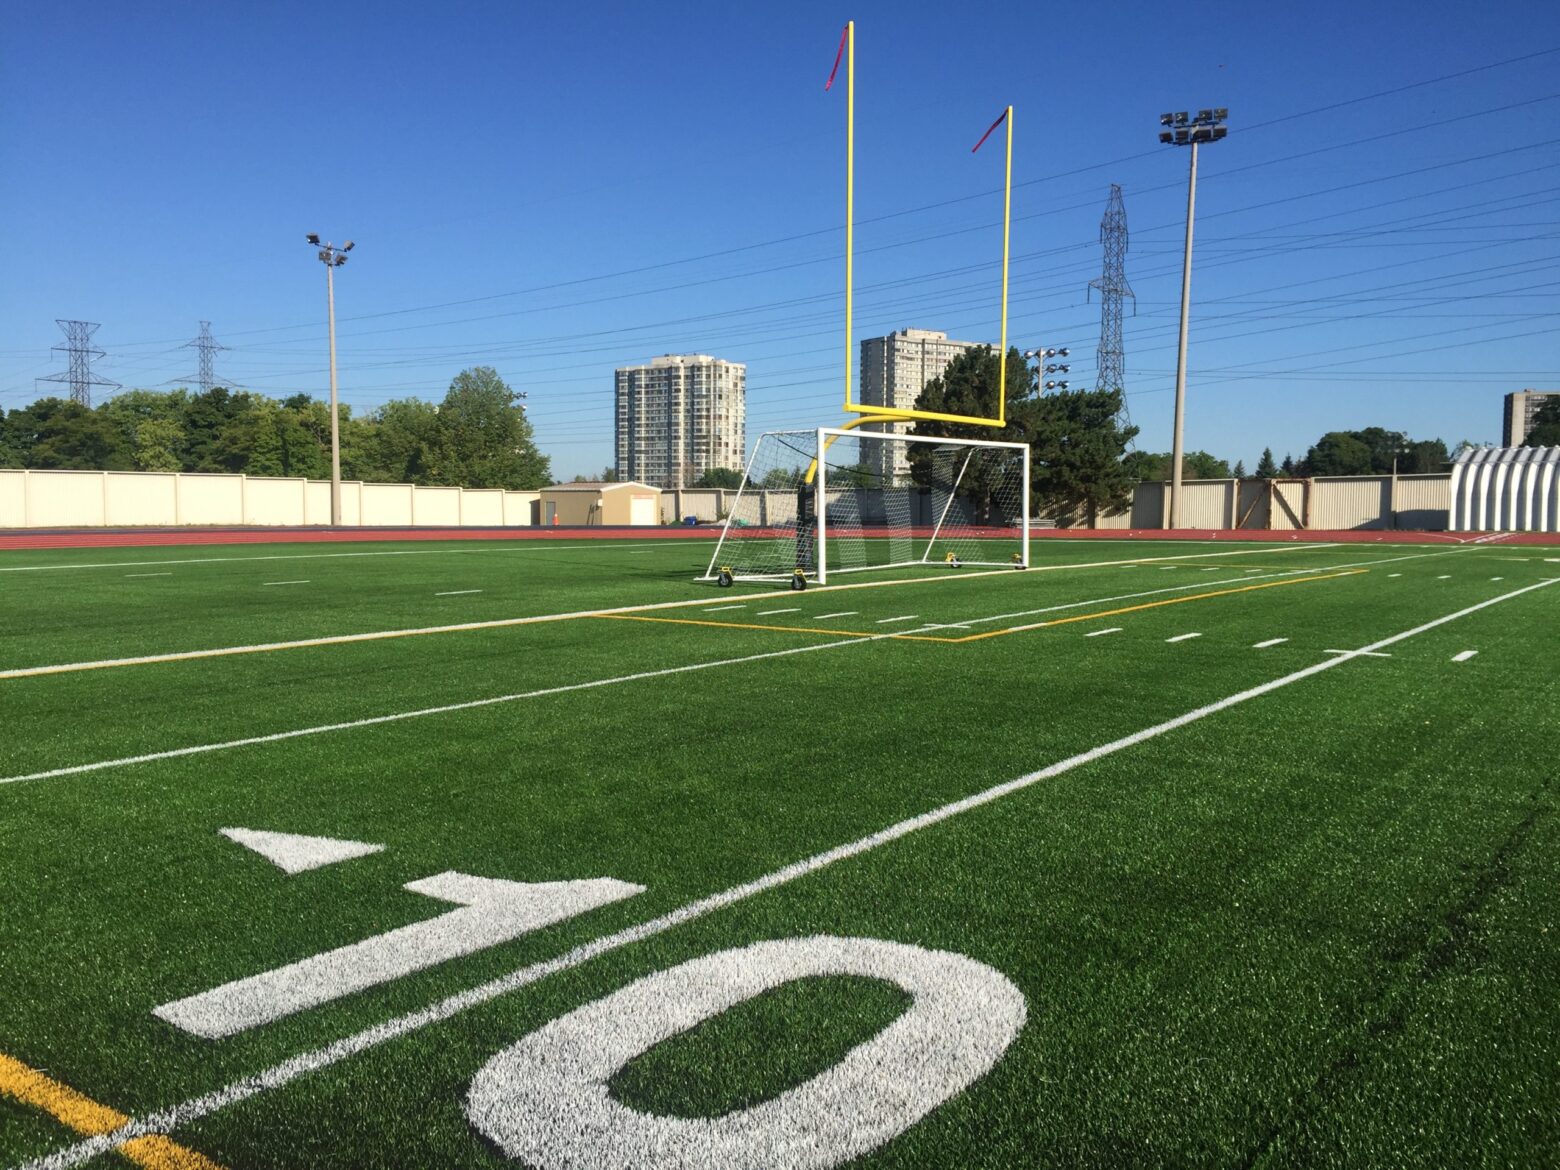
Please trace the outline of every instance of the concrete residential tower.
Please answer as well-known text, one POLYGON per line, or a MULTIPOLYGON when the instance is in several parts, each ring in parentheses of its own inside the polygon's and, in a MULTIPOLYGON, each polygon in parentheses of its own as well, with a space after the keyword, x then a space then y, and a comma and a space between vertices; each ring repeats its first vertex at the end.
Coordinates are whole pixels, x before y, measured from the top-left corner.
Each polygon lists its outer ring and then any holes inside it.
MULTIPOLYGON (((945 332, 906 328, 884 337, 865 339, 860 343, 860 378, 859 401, 863 404, 912 409, 925 385, 942 374, 955 357, 985 343, 951 340, 945 332)), ((881 474, 898 476, 908 473, 908 459, 904 450, 895 450, 893 466, 879 469, 881 474)), ((910 424, 879 424, 869 429, 887 433, 907 433, 910 424)))
POLYGON ((671 488, 690 486, 707 471, 717 468, 743 469, 745 458, 745 365, 700 354, 658 356, 647 364, 616 369, 615 466, 619 478, 671 488))

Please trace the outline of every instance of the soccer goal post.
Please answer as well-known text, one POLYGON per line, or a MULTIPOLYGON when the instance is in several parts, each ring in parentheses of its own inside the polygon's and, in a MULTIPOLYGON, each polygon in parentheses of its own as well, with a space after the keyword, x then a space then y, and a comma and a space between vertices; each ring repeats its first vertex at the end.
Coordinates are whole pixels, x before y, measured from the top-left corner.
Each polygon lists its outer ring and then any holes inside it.
POLYGON ((1030 450, 1026 444, 823 428, 763 433, 755 445, 704 579, 728 585, 735 581, 789 581, 794 589, 811 581, 826 583, 831 574, 927 565, 1028 567, 1029 561, 1030 450))

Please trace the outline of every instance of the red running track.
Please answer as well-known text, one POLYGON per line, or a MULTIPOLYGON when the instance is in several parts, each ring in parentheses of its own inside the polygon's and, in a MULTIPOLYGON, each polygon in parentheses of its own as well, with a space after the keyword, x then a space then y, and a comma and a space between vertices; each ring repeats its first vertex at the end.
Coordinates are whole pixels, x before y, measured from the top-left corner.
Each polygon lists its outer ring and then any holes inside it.
MULTIPOLYGON (((718 525, 663 527, 385 528, 267 528, 11 530, 0 532, 0 550, 291 543, 344 543, 370 541, 655 539, 717 538, 721 530, 718 525)), ((1030 534, 1036 539, 1138 539, 1199 541, 1429 543, 1461 544, 1496 543, 1507 545, 1560 545, 1560 533, 1462 533, 1368 530, 1306 530, 1128 529, 1124 530, 1038 529, 1030 534)))

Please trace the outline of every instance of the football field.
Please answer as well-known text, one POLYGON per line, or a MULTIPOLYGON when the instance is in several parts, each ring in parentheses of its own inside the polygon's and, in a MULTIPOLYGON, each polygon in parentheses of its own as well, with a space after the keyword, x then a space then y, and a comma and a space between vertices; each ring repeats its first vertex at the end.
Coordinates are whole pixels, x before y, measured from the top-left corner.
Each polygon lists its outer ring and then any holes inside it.
POLYGON ((1531 1166, 1555 1164, 1560 1142, 1560 547, 1036 540, 1030 571, 932 566, 840 576, 806 590, 702 584, 710 540, 558 541, 131 548, 0 552, 0 1167, 484 1167, 1531 1166))

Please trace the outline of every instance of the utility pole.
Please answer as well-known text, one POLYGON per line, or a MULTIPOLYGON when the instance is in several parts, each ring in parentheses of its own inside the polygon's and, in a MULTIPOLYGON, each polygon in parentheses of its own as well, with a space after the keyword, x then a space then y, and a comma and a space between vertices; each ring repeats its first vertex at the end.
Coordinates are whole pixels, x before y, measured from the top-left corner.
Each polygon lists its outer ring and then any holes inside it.
POLYGON ((95 376, 91 367, 94 360, 106 356, 104 352, 91 344, 91 337, 100 326, 96 323, 75 320, 57 319, 56 323, 66 333, 66 344, 53 346, 54 351, 62 351, 67 354, 68 368, 64 373, 49 375, 36 380, 70 384, 70 400, 86 408, 92 407, 91 387, 98 386, 120 389, 122 384, 95 376))
POLYGON ((1228 115, 1228 108, 1200 109, 1194 118, 1185 111, 1161 114, 1159 140, 1163 144, 1190 146, 1190 162, 1174 412, 1171 494, 1169 504, 1169 525, 1171 529, 1179 528, 1183 473, 1185 380, 1188 338, 1189 309, 1198 148, 1199 144, 1222 140, 1228 132, 1223 124, 1228 115))
POLYGON ((318 233, 309 233, 306 237, 308 243, 319 248, 318 257, 326 265, 328 316, 331 443, 331 525, 338 528, 341 524, 341 485, 338 401, 333 280, 334 269, 344 264, 355 243, 349 240, 338 250, 329 241, 322 245, 318 233))

